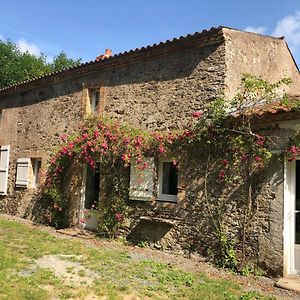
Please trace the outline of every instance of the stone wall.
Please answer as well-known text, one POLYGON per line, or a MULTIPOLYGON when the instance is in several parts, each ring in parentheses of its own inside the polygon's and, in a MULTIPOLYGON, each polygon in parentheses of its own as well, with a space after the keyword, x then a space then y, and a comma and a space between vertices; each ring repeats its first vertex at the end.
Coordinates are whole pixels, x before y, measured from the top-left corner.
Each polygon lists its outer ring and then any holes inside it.
MULTIPOLYGON (((223 190, 218 190, 218 173, 214 172, 214 162, 210 163, 210 179, 207 186, 208 200, 205 197, 205 184, 204 186, 207 153, 201 151, 200 147, 196 148, 188 153, 188 161, 179 161, 179 191, 177 204, 159 201, 146 202, 133 200, 129 200, 128 204, 131 209, 130 218, 127 224, 130 238, 134 240, 148 240, 155 248, 170 249, 187 254, 196 251, 205 255, 209 254, 214 255, 219 251, 215 233, 215 229, 210 213, 216 221, 221 219, 225 227, 229 239, 235 242, 236 255, 240 260, 242 256, 242 239, 245 216, 245 197, 248 193, 238 186, 233 190, 229 191, 223 190), (217 211, 223 211, 218 219, 217 211), (210 206, 210 212, 208 206, 208 202, 210 206)), ((267 271, 271 275, 279 275, 283 273, 283 202, 284 172, 283 155, 275 156, 269 167, 255 177, 252 187, 253 215, 249 222, 245 237, 246 258, 245 263, 256 265, 267 271)), ((286 130, 278 132, 286 135, 286 130)), ((285 138, 282 144, 287 145, 285 138)))
POLYGON ((202 108, 204 104, 216 97, 224 87, 224 74, 225 70, 224 53, 224 44, 218 42, 211 45, 189 47, 180 51, 135 61, 118 66, 105 70, 94 71, 89 74, 60 81, 38 88, 0 98, 0 109, 3 115, 0 130, 0 145, 11 145, 8 195, 0 198, 1 211, 12 214, 29 215, 28 210, 32 206, 31 199, 38 197, 39 191, 35 189, 15 188, 17 158, 24 157, 42 157, 42 168, 45 173, 51 152, 60 142, 59 137, 63 134, 73 133, 86 115, 86 104, 88 100, 88 91, 92 88, 100 88, 100 114, 137 126, 153 130, 160 129, 173 129, 185 127, 191 118, 191 113, 202 108))
POLYGON ((0 145, 11 145, 9 166, 8 187, 8 195, 0 198, 1 211, 12 214, 24 215, 28 206, 39 191, 36 189, 15 188, 17 159, 25 157, 28 158, 34 158, 38 157, 42 158, 42 171, 45 172, 48 164, 49 157, 54 150, 54 147, 60 143, 59 137, 64 133, 68 134, 73 132, 82 120, 83 114, 81 99, 82 99, 82 87, 66 83, 65 83, 30 91, 21 95, 16 95, 0 101, 0 109, 2 109, 3 115, 0 133, 0 145))
POLYGON ((191 118, 192 112, 202 109, 204 104, 218 96, 224 87, 225 64, 224 57, 224 45, 213 45, 200 48, 190 49, 164 57, 158 60, 145 61, 119 69, 117 73, 113 71, 109 74, 105 74, 106 80, 102 83, 107 87, 105 113, 112 118, 133 124, 133 125, 152 130, 178 129, 184 127, 191 118))
POLYGON ((232 98, 235 94, 236 89, 239 87, 241 75, 246 73, 261 77, 269 82, 273 83, 285 77, 291 78, 293 82, 285 91, 291 94, 299 94, 300 77, 298 68, 292 56, 284 39, 274 38, 269 36, 265 36, 253 33, 224 28, 223 31, 225 39, 226 51, 226 77, 225 81, 226 85, 225 94, 228 98, 232 98))

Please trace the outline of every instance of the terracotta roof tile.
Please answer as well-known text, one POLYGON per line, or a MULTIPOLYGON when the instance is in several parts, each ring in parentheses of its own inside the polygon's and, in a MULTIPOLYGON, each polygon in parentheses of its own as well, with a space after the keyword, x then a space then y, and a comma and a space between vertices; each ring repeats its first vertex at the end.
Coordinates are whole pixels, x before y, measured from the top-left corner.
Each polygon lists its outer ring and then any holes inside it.
POLYGON ((300 109, 300 105, 298 108, 297 103, 299 106, 300 95, 289 95, 289 105, 286 104, 285 101, 278 100, 270 102, 264 102, 264 103, 249 107, 249 109, 245 109, 241 112, 231 112, 230 117, 234 118, 238 118, 244 116, 251 116, 262 117, 268 114, 274 115, 279 113, 286 112, 299 111, 300 109), (293 101, 294 103, 296 105, 293 105, 293 101))

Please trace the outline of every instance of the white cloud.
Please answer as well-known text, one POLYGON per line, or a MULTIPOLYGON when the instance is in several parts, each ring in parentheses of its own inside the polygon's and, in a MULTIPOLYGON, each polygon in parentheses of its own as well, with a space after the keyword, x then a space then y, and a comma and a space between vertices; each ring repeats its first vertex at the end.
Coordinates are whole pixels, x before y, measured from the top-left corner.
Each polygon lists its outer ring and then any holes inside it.
POLYGON ((20 51, 24 53, 28 51, 31 54, 38 56, 41 54, 41 51, 36 44, 29 42, 28 42, 23 38, 17 41, 17 46, 19 47, 20 51))
POLYGON ((285 17, 279 21, 278 21, 275 29, 272 35, 277 36, 285 36, 286 39, 288 43, 291 48, 296 50, 297 46, 300 46, 300 11, 296 11, 295 15, 290 15, 285 17))
POLYGON ((5 40, 3 35, 0 34, 0 40, 5 40))
POLYGON ((249 26, 244 29, 244 30, 248 32, 251 32, 261 34, 265 34, 267 29, 266 27, 262 26, 257 27, 249 26))

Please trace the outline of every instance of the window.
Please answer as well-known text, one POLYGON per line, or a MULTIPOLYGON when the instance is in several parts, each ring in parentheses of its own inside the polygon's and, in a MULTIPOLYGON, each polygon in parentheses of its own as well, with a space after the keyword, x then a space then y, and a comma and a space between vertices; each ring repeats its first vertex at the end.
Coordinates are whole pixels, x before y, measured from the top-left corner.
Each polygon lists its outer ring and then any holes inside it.
POLYGON ((99 109, 100 93, 99 89, 91 89, 89 93, 90 114, 91 113, 98 113, 99 109))
POLYGON ((146 157, 142 160, 146 163, 147 167, 141 170, 140 170, 136 164, 131 164, 130 171, 130 183, 129 198, 132 200, 147 201, 151 201, 153 197, 154 186, 155 166, 154 157, 146 157))
MULTIPOLYGON (((130 171, 130 184, 129 197, 131 200, 148 201, 153 200, 155 192, 154 187, 155 186, 156 168, 155 161, 153 157, 146 157, 142 160, 146 163, 146 168, 139 169, 139 167, 134 163, 131 164, 130 171)), ((166 159, 160 159, 158 166, 158 173, 157 184, 158 188, 157 193, 157 200, 163 201, 176 202, 177 200, 178 189, 177 188, 178 176, 178 172, 177 167, 173 163, 173 161, 166 159)))
POLYGON ((16 187, 27 188, 35 188, 39 187, 41 179, 41 166, 42 162, 41 158, 19 158, 17 162, 16 184, 16 187))
POLYGON ((164 159, 163 159, 159 161, 158 180, 158 200, 169 201, 176 202, 177 200, 178 188, 177 189, 178 177, 178 170, 176 165, 174 165, 172 161, 164 159))

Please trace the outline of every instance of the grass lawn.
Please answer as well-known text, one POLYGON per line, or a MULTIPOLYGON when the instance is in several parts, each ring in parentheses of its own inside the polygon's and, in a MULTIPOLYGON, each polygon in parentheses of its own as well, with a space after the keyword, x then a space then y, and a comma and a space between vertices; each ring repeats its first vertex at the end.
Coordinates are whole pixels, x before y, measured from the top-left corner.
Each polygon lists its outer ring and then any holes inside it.
POLYGON ((0 218, 0 299, 26 299, 30 300, 53 299, 196 299, 275 299, 270 297, 264 297, 252 292, 245 292, 236 284, 229 281, 212 279, 202 274, 189 273, 155 261, 139 259, 135 259, 127 252, 89 246, 79 241, 55 237, 41 230, 34 229, 15 221, 8 221, 0 218))

